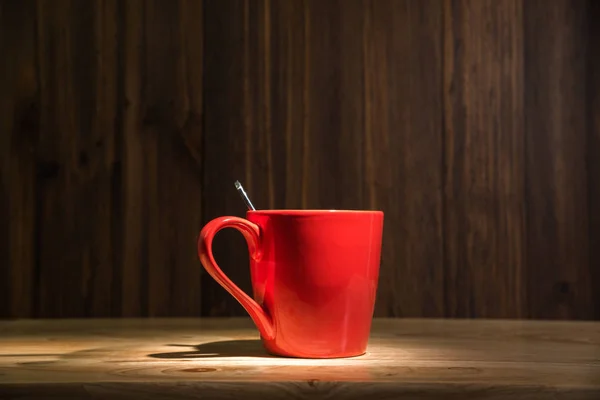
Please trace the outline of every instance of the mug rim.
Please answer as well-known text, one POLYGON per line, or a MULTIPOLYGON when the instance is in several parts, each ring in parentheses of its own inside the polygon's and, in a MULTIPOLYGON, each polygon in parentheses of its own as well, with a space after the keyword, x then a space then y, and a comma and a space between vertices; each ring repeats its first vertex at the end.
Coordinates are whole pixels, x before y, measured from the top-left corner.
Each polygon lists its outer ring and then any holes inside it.
POLYGON ((383 211, 379 210, 362 210, 340 209, 262 209, 258 210, 247 210, 247 215, 256 214, 284 215, 318 215, 341 214, 383 214, 383 211))

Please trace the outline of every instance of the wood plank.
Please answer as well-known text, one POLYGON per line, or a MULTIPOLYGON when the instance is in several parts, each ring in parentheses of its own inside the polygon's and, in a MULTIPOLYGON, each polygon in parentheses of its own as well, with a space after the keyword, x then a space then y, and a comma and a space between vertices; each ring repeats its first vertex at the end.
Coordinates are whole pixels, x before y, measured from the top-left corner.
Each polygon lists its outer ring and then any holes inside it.
POLYGON ((145 223, 146 217, 144 183, 145 174, 143 140, 140 134, 141 112, 142 80, 141 76, 143 23, 144 0, 133 0, 120 3, 119 37, 123 44, 120 50, 121 86, 118 102, 121 106, 120 122, 122 126, 122 156, 123 160, 121 210, 122 223, 119 237, 122 243, 120 260, 116 260, 119 289, 114 296, 119 299, 120 306, 115 314, 127 317, 147 315, 147 245, 145 241, 145 223))
POLYGON ((35 1, 28 0, 20 2, 3 2, 0 6, 0 54, 6 55, 0 66, 0 136, 0 317, 32 317, 34 313, 35 293, 34 285, 36 256, 35 251, 35 184, 36 173, 35 152, 39 130, 39 108, 38 83, 36 71, 35 30, 35 1))
POLYGON ((442 191, 442 3, 434 1, 372 1, 367 3, 364 20, 364 77, 365 91, 364 112, 365 200, 370 208, 382 209, 385 214, 383 247, 378 295, 375 314, 379 316, 442 316, 443 305, 442 191))
POLYGON ((362 49, 362 3, 355 1, 332 1, 326 2, 314 0, 305 2, 304 74, 305 78, 304 107, 305 122, 303 134, 302 187, 302 207, 325 209, 363 209, 361 184, 362 168, 362 101, 363 94, 362 71, 363 58, 362 49))
MULTIPOLYGON (((243 31, 243 41, 240 49, 242 60, 242 106, 244 154, 243 178, 245 187, 252 196, 255 207, 265 209, 282 207, 276 205, 276 200, 282 201, 281 190, 276 194, 275 172, 281 170, 274 163, 282 167, 280 153, 283 136, 274 132, 272 128, 273 120, 273 81, 275 77, 272 72, 274 56, 272 42, 275 39, 273 29, 272 13, 275 5, 271 6, 271 1, 244 2, 242 27, 243 31)), ((279 176, 282 180, 278 182, 279 186, 285 181, 285 177, 279 176)), ((239 250, 245 252, 243 245, 239 250)))
MULTIPOLYGON (((526 273, 525 244, 524 156, 523 73, 523 19, 521 2, 516 0, 487 0, 474 2, 446 0, 445 7, 444 104, 445 108, 445 204, 444 208, 445 276, 445 315, 451 317, 520 317, 524 315, 526 286, 524 279, 526 273)), ((536 259, 529 258, 532 269, 536 259)))
POLYGON ((122 297, 127 296, 123 310, 124 315, 173 316, 200 315, 200 267, 195 249, 195 242, 200 226, 201 204, 201 127, 199 121, 202 110, 202 3, 182 0, 176 2, 148 1, 126 8, 126 44, 124 57, 126 61, 125 85, 126 97, 137 103, 124 118, 126 172, 124 181, 126 210, 126 251, 124 255, 122 297), (130 282, 134 291, 128 294, 130 282))
MULTIPOLYGON (((185 145, 180 131, 187 123, 194 123, 186 132, 200 138, 201 130, 194 116, 190 122, 190 115, 200 115, 202 103, 192 101, 201 97, 201 88, 197 79, 202 76, 202 66, 191 62, 186 51, 193 50, 191 57, 195 56, 194 44, 202 49, 202 8, 187 1, 167 3, 160 1, 148 1, 146 5, 143 70, 144 81, 142 105, 142 134, 146 141, 145 146, 148 219, 148 316, 200 315, 200 266, 197 258, 195 242, 199 231, 201 218, 201 167, 185 145), (182 24, 183 14, 187 12, 186 23, 182 24), (189 19, 196 20, 193 25, 189 19)), ((203 149, 195 148, 195 155, 203 149)), ((192 61, 201 61, 196 57, 192 61)))
MULTIPOLYGON (((97 49, 96 58, 97 77, 95 81, 96 101, 95 111, 92 115, 92 133, 95 139, 93 145, 100 155, 91 156, 92 164, 97 158, 100 170, 105 169, 101 182, 93 182, 89 202, 93 208, 92 215, 98 220, 99 228, 95 229, 91 242, 90 261, 91 298, 86 305, 86 315, 97 317, 113 315, 114 306, 112 297, 114 281, 113 270, 116 243, 113 236, 118 219, 115 213, 115 191, 120 190, 117 186, 120 181, 121 161, 118 152, 118 145, 114 122, 116 117, 117 79, 118 70, 117 59, 117 26, 116 22, 117 8, 117 0, 111 1, 97 1, 94 5, 93 13, 95 18, 94 44, 97 49), (95 190, 102 190, 100 195, 95 190)), ((79 46, 84 47, 88 44, 84 39, 79 46)), ((83 211, 79 218, 87 218, 83 211)), ((80 153, 79 157, 85 157, 85 153, 80 153)), ((86 96, 83 91, 79 98, 86 96)), ((92 144, 87 144, 89 150, 92 144)))
POLYGON ((274 170, 275 194, 278 207, 293 208, 317 208, 360 209, 365 207, 362 188, 363 162, 363 67, 362 24, 363 3, 355 0, 344 2, 337 1, 323 2, 309 0, 301 2, 275 1, 271 3, 271 50, 267 56, 271 61, 272 119, 272 166, 274 170))
POLYGON ((589 234, 586 162, 586 84, 587 2, 559 0, 549 3, 542 1, 525 1, 525 93, 526 127, 527 263, 529 267, 527 273, 528 316, 534 318, 592 318, 592 295, 590 291, 589 234))
POLYGON ((37 306, 40 316, 105 316, 111 314, 112 256, 112 189, 115 172, 114 129, 116 86, 116 31, 115 18, 116 2, 82 2, 69 1, 51 2, 39 0, 37 10, 38 23, 37 31, 40 92, 41 96, 41 127, 38 151, 38 177, 36 191, 39 238, 37 243, 39 255, 39 297, 37 306))
POLYGON ((272 148, 275 199, 274 203, 277 208, 301 209, 305 202, 305 194, 304 164, 306 150, 304 146, 305 124, 307 127, 308 77, 306 40, 307 38, 307 24, 306 1, 295 1, 278 0, 271 2, 272 44, 271 58, 272 90, 272 131, 274 142, 272 148))
POLYGON ((600 20, 600 2, 589 1, 588 6, 588 40, 587 44, 588 70, 588 84, 586 84, 588 109, 588 133, 587 154, 589 205, 590 264, 591 284, 590 292, 594 310, 592 318, 600 321, 600 186, 600 159, 598 155, 600 151, 600 53, 595 45, 600 42, 600 25, 596 21, 600 20))
MULTIPOLYGON (((40 384, 33 387, 23 387, 23 385, 11 385, 7 390, 8 396, 19 397, 25 395, 32 399, 47 399, 46 393, 51 392, 60 397, 72 397, 80 399, 92 398, 133 399, 141 398, 146 399, 158 398, 195 399, 200 395, 206 398, 222 400, 239 398, 239 393, 243 392, 246 399, 289 399, 290 392, 294 392, 294 399, 327 398, 332 392, 341 399, 361 399, 375 395, 379 398, 387 400, 408 398, 413 399, 440 399, 457 400, 467 398, 476 400, 505 398, 508 394, 504 390, 480 386, 474 386, 464 389, 450 383, 427 386, 416 384, 409 387, 400 387, 396 384, 388 382, 380 383, 375 386, 354 382, 337 383, 333 385, 315 380, 311 380, 293 385, 294 389, 289 388, 290 384, 256 382, 232 383, 227 384, 197 381, 178 387, 163 382, 138 384, 106 383, 92 385, 72 384, 40 384)), ((540 387, 516 390, 510 390, 508 395, 515 399, 566 400, 596 400, 598 393, 593 389, 557 390, 540 387)))
MULTIPOLYGON (((204 137, 205 149, 203 165, 203 189, 205 193, 202 223, 206 223, 216 217, 226 215, 245 216, 245 207, 234 187, 234 181, 239 180, 248 190, 249 195, 257 208, 267 208, 261 193, 254 194, 251 178, 253 174, 250 165, 252 160, 266 164, 263 153, 254 158, 251 149, 252 141, 253 118, 265 118, 252 114, 251 109, 254 105, 254 93, 250 91, 250 67, 255 68, 254 59, 265 55, 250 53, 250 8, 258 3, 227 0, 215 2, 204 2, 204 95, 206 99, 204 110, 204 137)), ((244 239, 239 233, 232 230, 224 230, 216 236, 213 245, 214 256, 222 270, 246 293, 252 294, 249 267, 249 260, 244 239)), ((209 316, 245 315, 243 308, 203 270, 202 285, 202 314, 209 316)))
POLYGON ((270 356, 262 348, 257 331, 248 319, 203 319, 159 319, 27 320, 0 322, 0 400, 18 397, 36 398, 58 396, 134 398, 189 398, 213 394, 218 398, 237 398, 242 390, 248 398, 360 398, 366 395, 387 398, 451 398, 497 399, 509 396, 515 399, 596 399, 600 394, 600 365, 598 354, 600 343, 600 326, 599 322, 375 319, 367 355, 352 358, 321 360, 285 358, 270 356))
POLYGON ((180 27, 178 39, 181 47, 176 74, 178 81, 177 92, 181 99, 181 118, 178 122, 174 159, 179 160, 179 167, 170 171, 166 167, 163 171, 163 179, 168 182, 175 178, 175 182, 171 184, 171 194, 183 193, 183 196, 176 196, 174 203, 170 198, 171 208, 171 220, 167 221, 166 226, 176 230, 168 243, 171 250, 170 261, 175 263, 173 270, 170 316, 199 316, 201 312, 201 290, 202 268, 198 259, 196 241, 201 228, 204 192, 202 182, 204 165, 202 159, 206 151, 204 145, 202 119, 204 103, 203 88, 204 37, 203 16, 203 0, 180 0, 180 27))

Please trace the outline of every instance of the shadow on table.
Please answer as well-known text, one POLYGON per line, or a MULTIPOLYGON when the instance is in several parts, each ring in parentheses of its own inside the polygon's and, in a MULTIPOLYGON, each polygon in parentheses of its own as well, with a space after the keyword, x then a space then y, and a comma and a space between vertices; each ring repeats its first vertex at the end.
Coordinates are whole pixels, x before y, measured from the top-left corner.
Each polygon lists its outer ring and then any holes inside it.
POLYGON ((202 358, 227 357, 252 357, 273 358, 264 349, 260 340, 226 340, 224 341, 219 341, 203 343, 195 346, 189 345, 172 344, 169 346, 180 347, 186 347, 192 349, 187 351, 149 354, 149 357, 164 359, 179 359, 202 358))

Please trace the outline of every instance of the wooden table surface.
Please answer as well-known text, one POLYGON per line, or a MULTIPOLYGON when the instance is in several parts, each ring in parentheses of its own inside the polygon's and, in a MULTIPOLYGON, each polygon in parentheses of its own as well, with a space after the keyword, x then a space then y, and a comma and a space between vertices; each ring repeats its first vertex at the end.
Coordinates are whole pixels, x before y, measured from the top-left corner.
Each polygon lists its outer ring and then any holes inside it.
POLYGON ((165 399, 170 398, 333 398, 362 398, 366 395, 382 398, 443 399, 600 399, 600 322, 586 322, 375 319, 368 354, 348 359, 317 360, 280 358, 267 355, 261 347, 256 330, 248 319, 129 319, 97 320, 21 320, 0 322, 0 399, 17 398, 109 398, 114 399, 137 398, 165 399))

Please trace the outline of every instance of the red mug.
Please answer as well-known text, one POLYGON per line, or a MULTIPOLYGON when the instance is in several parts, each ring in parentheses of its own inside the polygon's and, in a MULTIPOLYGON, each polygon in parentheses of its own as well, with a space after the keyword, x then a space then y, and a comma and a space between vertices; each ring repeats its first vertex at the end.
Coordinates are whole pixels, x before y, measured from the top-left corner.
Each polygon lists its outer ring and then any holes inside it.
POLYGON ((370 333, 378 282, 383 225, 383 211, 309 210, 260 210, 247 212, 246 219, 231 216, 215 218, 203 227, 198 240, 198 252, 201 263, 209 274, 241 304, 249 314, 258 329, 265 349, 272 355, 305 358, 332 358, 357 356, 365 353, 370 333), (250 255, 251 277, 254 299, 247 295, 224 274, 215 261, 212 252, 212 242, 216 233, 224 228, 235 228, 245 237, 250 255))

